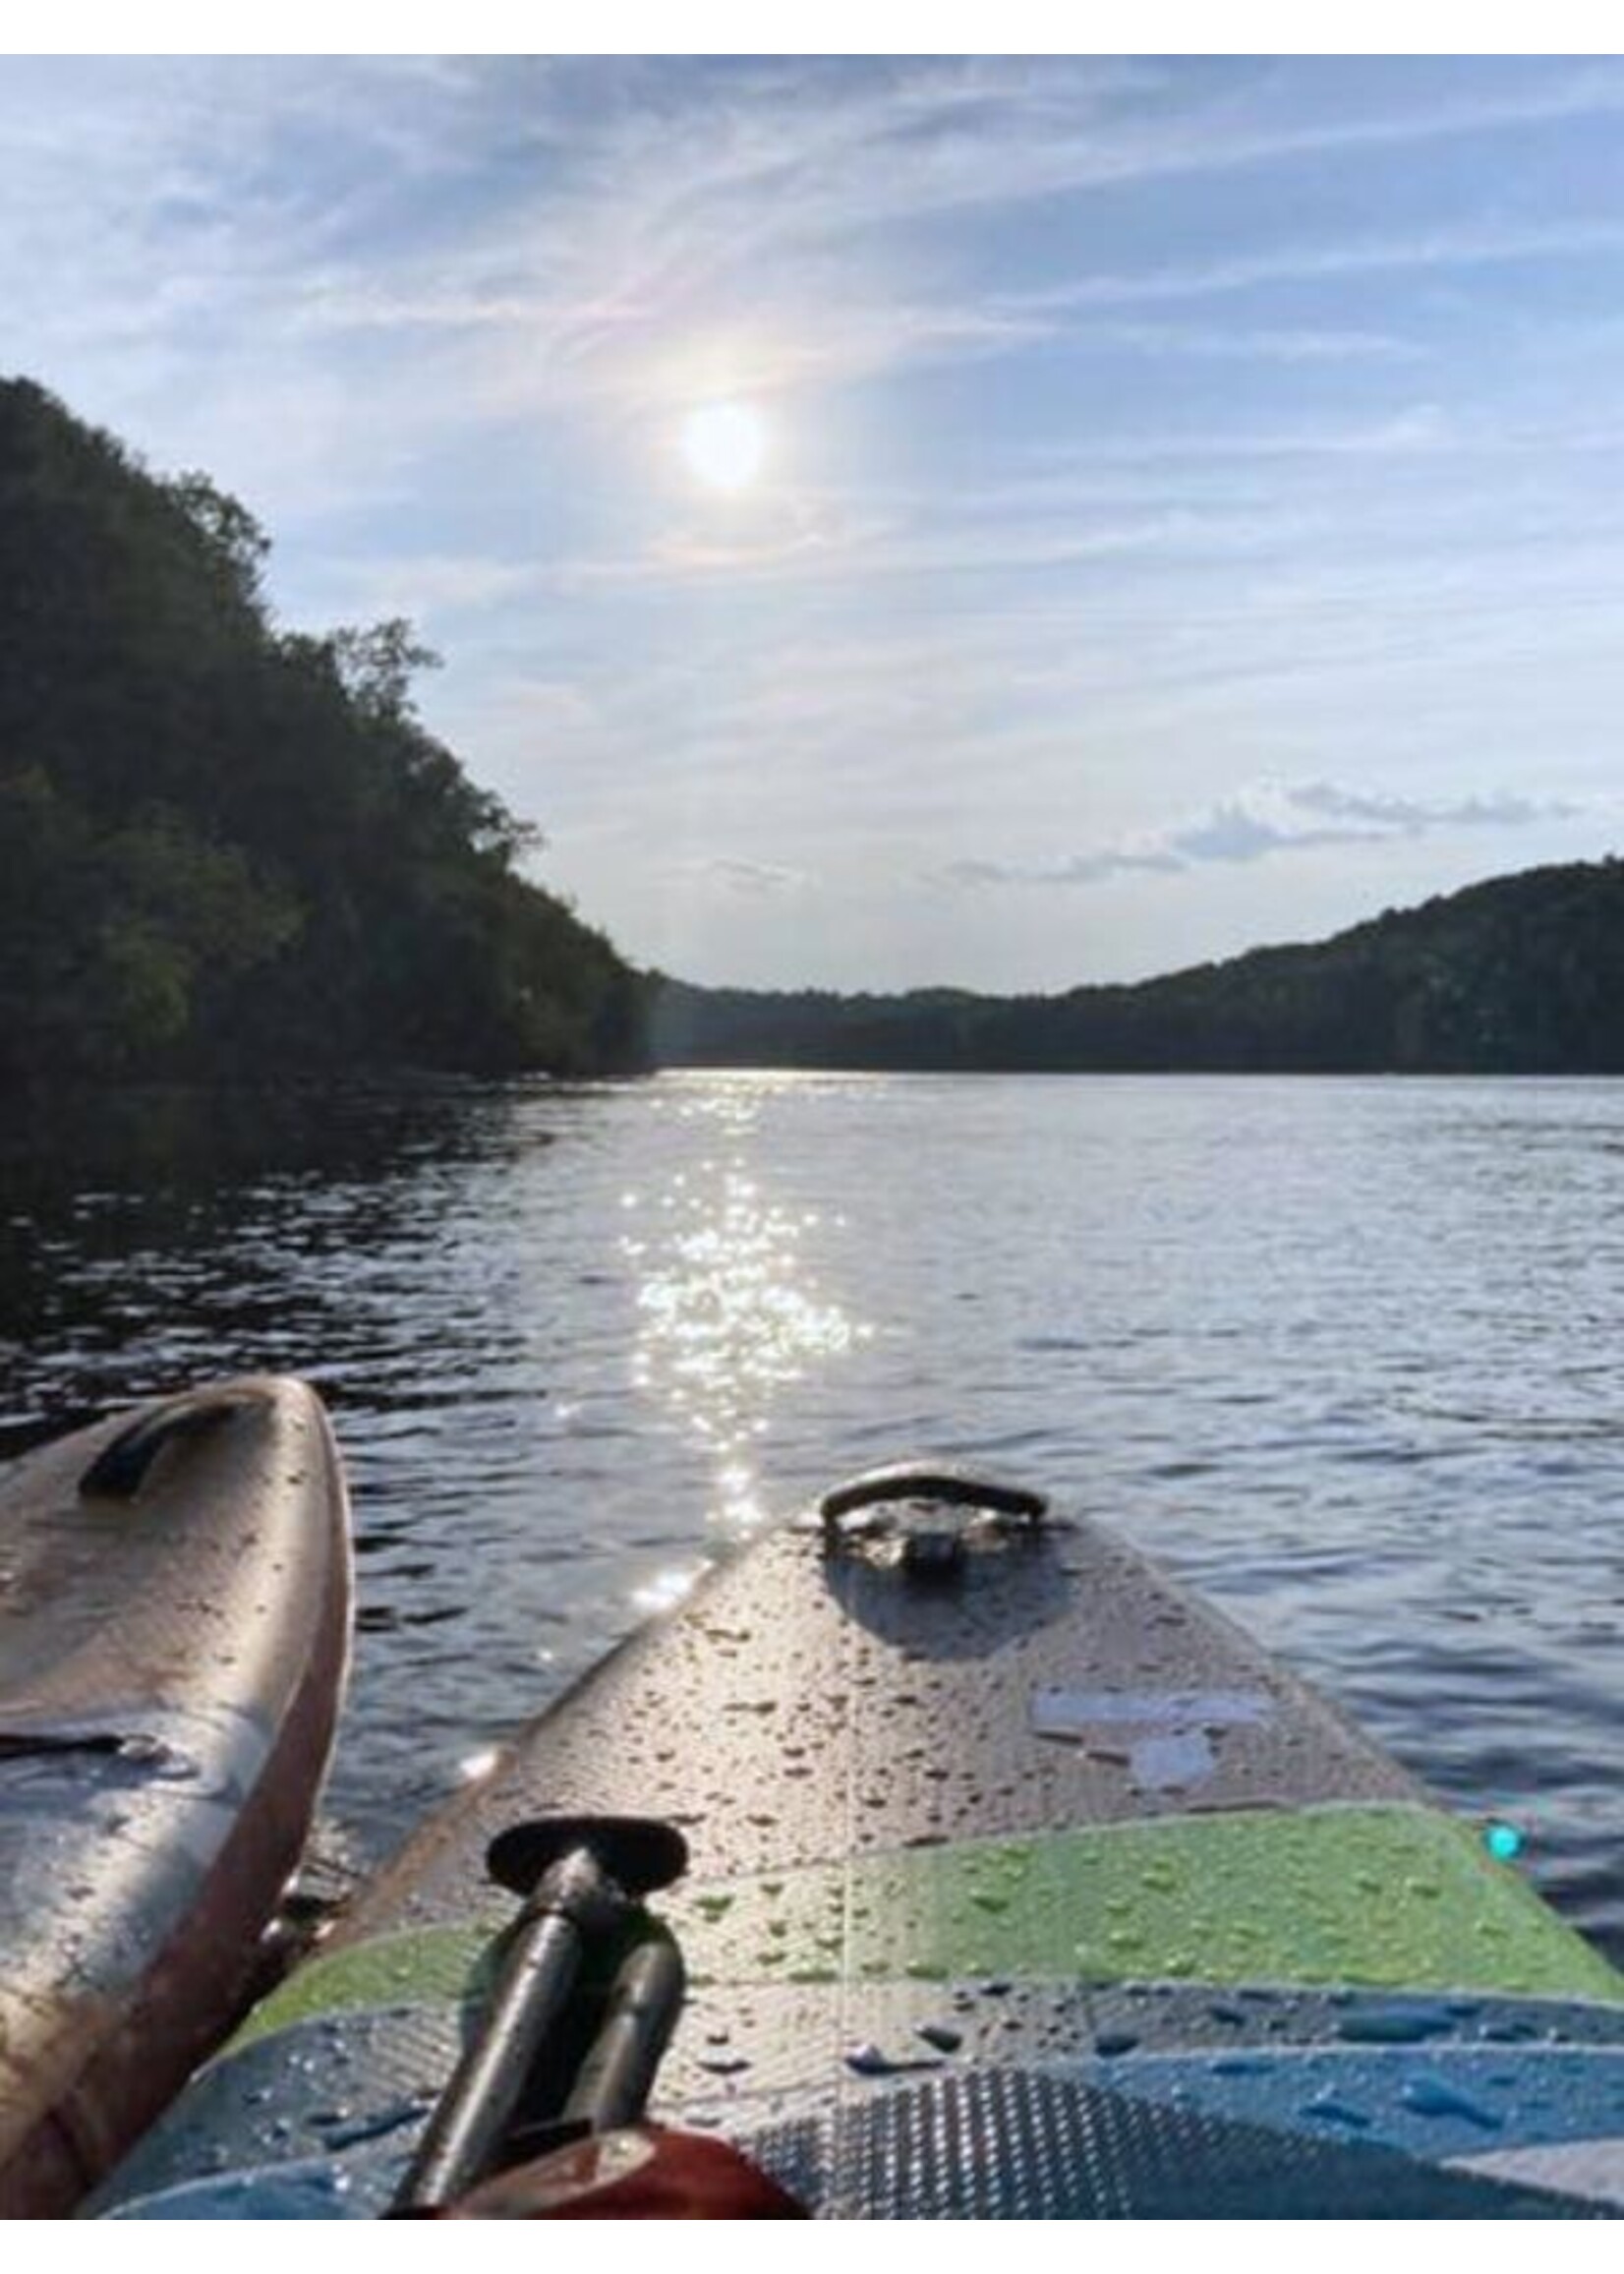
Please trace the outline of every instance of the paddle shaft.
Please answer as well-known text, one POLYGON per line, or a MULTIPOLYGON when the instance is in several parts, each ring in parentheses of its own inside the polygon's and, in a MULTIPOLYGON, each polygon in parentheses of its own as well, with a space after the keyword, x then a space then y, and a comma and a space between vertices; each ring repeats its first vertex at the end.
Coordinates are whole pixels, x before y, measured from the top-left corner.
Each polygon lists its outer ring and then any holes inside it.
POLYGON ((500 2144, 532 2070, 567 2005, 576 1982, 587 1938, 618 1920, 626 1900, 589 1850, 582 1846, 550 1868, 523 1911, 480 2032, 465 2052, 427 2128, 393 2207, 400 2213, 440 2209, 485 2175, 500 2144))
POLYGON ((660 2062, 680 2012, 684 1982, 683 1962, 674 1942, 652 1940, 636 1946, 625 1957, 612 1985, 605 2017, 582 2065, 561 2115, 562 2124, 583 2123, 595 2131, 635 2123, 643 2115, 660 2062))

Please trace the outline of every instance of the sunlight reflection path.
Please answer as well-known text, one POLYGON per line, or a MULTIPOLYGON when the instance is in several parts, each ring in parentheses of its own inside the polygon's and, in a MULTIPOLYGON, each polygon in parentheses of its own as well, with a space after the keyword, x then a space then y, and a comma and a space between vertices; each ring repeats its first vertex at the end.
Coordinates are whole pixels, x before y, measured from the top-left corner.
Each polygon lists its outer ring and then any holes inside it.
MULTIPOLYGON (((742 1542, 768 1521, 759 1488, 758 1450, 780 1391, 845 1354, 870 1331, 822 1296, 807 1274, 803 1245, 820 1226, 819 1214, 779 1203, 763 1193, 750 1155, 771 1084, 742 1083, 683 1105, 681 1119, 714 1124, 717 1149, 674 1175, 659 1195, 623 1194, 621 1205, 633 1222, 620 1247, 637 1275, 640 1326, 634 1374, 639 1386, 667 1408, 705 1450, 715 1470, 712 1526, 723 1541, 742 1542)), ((685 1590, 693 1572, 661 1572, 637 1597, 640 1609, 663 1608, 685 1590)))

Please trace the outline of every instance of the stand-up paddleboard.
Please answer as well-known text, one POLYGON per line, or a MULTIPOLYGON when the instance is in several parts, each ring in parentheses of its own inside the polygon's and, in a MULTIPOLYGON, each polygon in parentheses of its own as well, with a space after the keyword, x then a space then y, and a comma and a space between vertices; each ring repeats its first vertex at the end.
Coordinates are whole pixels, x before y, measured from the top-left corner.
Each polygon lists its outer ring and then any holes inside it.
POLYGON ((1296 1678, 1106 1532, 1048 1520, 1032 1496, 917 1469, 860 1481, 704 1581, 681 1610, 631 1638, 516 1741, 483 1781, 430 1821, 318 1954, 269 1999, 115 2177, 101 2207, 145 2216, 376 2216, 404 2200, 446 2128, 447 2079, 464 2079, 521 1957, 510 1886, 528 1885, 511 1828, 559 1815, 664 1820, 686 1838, 687 1874, 648 1902, 686 1962, 687 1994, 652 2092, 655 2121, 732 2141, 807 2208, 825 2216, 1590 2216, 1624 2205, 1624 1980, 1491 1851, 1296 1678))
POLYGON ((299 1857, 329 1750, 348 1657, 350 1583, 347 1499, 338 1456, 319 1399, 301 1382, 255 1376, 144 1406, 48 1445, 0 1471, 0 2216, 51 2216, 70 2208, 143 2130, 238 2015, 253 1983, 259 1939, 299 1857))

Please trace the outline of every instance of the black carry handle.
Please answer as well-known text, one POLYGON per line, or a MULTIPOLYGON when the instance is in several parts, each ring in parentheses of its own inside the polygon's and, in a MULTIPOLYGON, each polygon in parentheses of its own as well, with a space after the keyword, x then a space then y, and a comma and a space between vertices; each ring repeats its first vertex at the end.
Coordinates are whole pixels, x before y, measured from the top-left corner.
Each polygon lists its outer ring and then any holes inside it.
POLYGON ((135 1500, 158 1455, 172 1443, 208 1434, 259 1401, 253 1392, 230 1390, 180 1396, 138 1417, 106 1444, 81 1478, 78 1489, 81 1496, 135 1500))
POLYGON ((1036 1531, 1043 1524, 1048 1504, 1043 1494, 1013 1484, 984 1477, 964 1468, 928 1462, 910 1462, 868 1472, 834 1488, 817 1504, 827 1545, 836 1545, 841 1541, 844 1517, 897 1501, 919 1501, 982 1510, 1036 1531))
MULTIPOLYGON (((687 1845, 673 1826, 646 1818, 586 1817, 530 1820, 509 1828, 492 1841, 486 1857, 490 1876, 526 1898, 486 2012, 432 2116, 392 2206, 392 2215, 420 2215, 444 2208, 492 2170, 531 2075, 551 2055, 589 1948, 621 1930, 642 1896, 671 1883, 687 1866, 687 1845)), ((619 2023, 604 2058, 608 2088, 595 2085, 596 2105, 619 2104, 624 2080, 638 2075, 643 2043, 654 2043, 656 2063, 675 2016, 671 2009, 662 2037, 645 2025, 663 1999, 650 2000, 639 1976, 622 2002, 619 2023)), ((616 2018, 612 2001, 606 2030, 616 2018)))

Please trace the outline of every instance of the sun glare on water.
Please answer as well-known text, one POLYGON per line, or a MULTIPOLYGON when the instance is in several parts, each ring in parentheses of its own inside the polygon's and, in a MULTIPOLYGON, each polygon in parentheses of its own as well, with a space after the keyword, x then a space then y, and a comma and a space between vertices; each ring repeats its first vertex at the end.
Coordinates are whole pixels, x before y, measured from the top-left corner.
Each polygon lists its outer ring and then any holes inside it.
POLYGON ((691 473, 708 488, 732 494, 749 488, 758 476, 767 452, 767 428, 761 412, 748 402, 732 400, 708 403, 689 412, 681 431, 681 451, 691 473))

